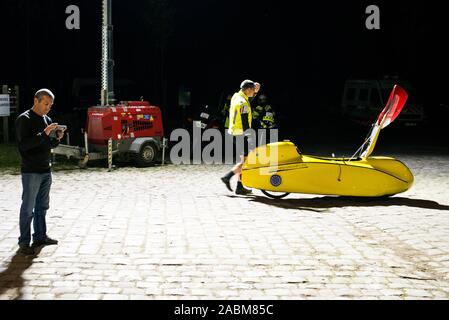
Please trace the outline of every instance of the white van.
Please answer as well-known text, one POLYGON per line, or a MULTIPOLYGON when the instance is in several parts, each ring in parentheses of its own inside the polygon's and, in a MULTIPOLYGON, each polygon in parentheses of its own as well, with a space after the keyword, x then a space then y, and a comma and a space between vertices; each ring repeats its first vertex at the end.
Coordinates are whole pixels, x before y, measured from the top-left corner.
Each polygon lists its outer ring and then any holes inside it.
POLYGON ((352 120, 365 125, 369 125, 373 123, 381 110, 382 110, 395 84, 399 85, 405 89, 409 95, 407 102, 403 110, 396 120, 408 126, 415 126, 424 122, 425 118, 424 110, 422 105, 415 102, 413 94, 413 89, 409 82, 401 80, 389 79, 376 80, 374 79, 359 79, 355 80, 346 80, 342 98, 342 110, 343 116, 347 117, 352 120))

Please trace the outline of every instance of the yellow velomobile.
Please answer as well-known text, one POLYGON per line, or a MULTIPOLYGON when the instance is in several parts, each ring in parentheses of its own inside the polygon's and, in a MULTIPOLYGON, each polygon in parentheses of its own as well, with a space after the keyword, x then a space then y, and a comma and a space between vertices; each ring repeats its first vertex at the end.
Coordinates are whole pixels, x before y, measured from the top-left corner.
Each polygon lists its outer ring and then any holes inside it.
POLYGON ((244 164, 242 174, 242 182, 245 186, 261 190, 266 195, 273 198, 281 198, 291 193, 297 193, 365 197, 376 197, 389 196, 406 191, 412 186, 414 178, 408 167, 398 160, 389 157, 377 156, 370 156, 374 149, 380 131, 392 122, 399 114, 404 106, 408 96, 404 89, 396 85, 392 91, 385 107, 374 124, 368 137, 356 153, 350 158, 335 158, 307 155, 301 154, 296 146, 288 141, 269 144, 257 148, 249 154, 244 164))

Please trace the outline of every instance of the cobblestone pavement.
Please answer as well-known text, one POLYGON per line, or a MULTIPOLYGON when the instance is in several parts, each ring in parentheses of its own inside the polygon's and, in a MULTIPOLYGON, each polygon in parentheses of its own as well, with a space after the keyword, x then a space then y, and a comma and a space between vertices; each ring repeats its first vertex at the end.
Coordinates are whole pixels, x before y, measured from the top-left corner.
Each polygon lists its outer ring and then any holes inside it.
POLYGON ((241 197, 230 194, 218 179, 230 166, 172 166, 148 168, 121 168, 110 173, 103 169, 61 171, 55 173, 51 196, 51 207, 48 213, 48 234, 60 241, 60 245, 44 247, 35 258, 17 254, 18 218, 21 190, 20 176, 1 173, 0 181, 0 298, 7 299, 353 299, 449 299, 449 156, 412 156, 400 155, 400 159, 410 167, 415 175, 415 185, 407 192, 385 200, 352 200, 330 197, 295 194, 281 200, 270 200, 257 191, 253 197, 241 197))

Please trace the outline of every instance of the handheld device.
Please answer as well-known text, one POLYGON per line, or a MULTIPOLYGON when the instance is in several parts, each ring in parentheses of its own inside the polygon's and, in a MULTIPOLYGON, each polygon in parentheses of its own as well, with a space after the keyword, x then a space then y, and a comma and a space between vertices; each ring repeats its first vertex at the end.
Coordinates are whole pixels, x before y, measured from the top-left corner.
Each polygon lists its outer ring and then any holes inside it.
POLYGON ((66 125, 61 125, 57 124, 59 125, 54 129, 51 131, 49 136, 53 138, 56 138, 57 136, 57 134, 55 134, 59 131, 64 131, 68 128, 67 127, 66 125))
POLYGON ((63 131, 67 129, 67 126, 65 125, 58 125, 55 130, 56 131, 63 131))

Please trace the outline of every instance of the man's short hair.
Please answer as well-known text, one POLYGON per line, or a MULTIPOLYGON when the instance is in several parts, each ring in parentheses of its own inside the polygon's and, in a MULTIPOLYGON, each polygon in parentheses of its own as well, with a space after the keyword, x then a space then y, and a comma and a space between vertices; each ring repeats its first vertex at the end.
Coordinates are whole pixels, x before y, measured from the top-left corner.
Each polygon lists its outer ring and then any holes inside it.
POLYGON ((245 90, 249 88, 255 88, 256 84, 256 83, 251 80, 245 80, 241 83, 240 88, 243 90, 245 90))
POLYGON ((46 88, 38 90, 35 94, 34 97, 35 98, 37 98, 39 102, 42 100, 43 96, 46 96, 52 99, 53 100, 55 99, 54 94, 48 89, 44 89, 46 88))

